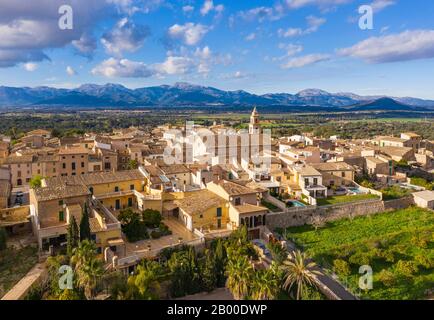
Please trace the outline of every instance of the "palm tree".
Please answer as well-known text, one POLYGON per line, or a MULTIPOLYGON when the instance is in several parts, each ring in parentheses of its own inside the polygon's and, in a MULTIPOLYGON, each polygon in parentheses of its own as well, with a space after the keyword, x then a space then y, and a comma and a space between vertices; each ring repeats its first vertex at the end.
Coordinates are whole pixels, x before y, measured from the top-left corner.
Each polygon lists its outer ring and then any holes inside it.
POLYGON ((320 271, 313 269, 316 267, 316 263, 312 261, 308 262, 306 254, 301 252, 298 249, 296 252, 291 254, 290 258, 289 258, 284 262, 283 269, 285 273, 285 279, 283 287, 289 291, 290 291, 295 284, 296 288, 296 299, 299 300, 301 299, 308 286, 316 286, 316 275, 322 275, 320 271))
POLYGON ((252 291, 251 295, 252 299, 257 300, 272 300, 276 299, 279 292, 279 283, 277 275, 272 268, 260 271, 256 271, 254 280, 253 281, 252 291))
POLYGON ((128 286, 131 290, 134 298, 150 300, 153 299, 157 299, 160 288, 160 285, 158 279, 161 272, 159 264, 155 262, 149 262, 138 266, 135 274, 128 278, 128 286))
POLYGON ((73 256, 71 257, 71 261, 74 266, 75 274, 77 278, 77 282, 78 286, 82 288, 87 299, 89 300, 93 299, 94 295, 94 291, 97 285, 99 278, 102 276, 103 272, 102 264, 101 260, 97 258, 96 253, 96 248, 94 243, 87 240, 84 240, 79 243, 78 247, 73 249, 73 256))
POLYGON ((227 270, 227 286, 232 293, 235 299, 240 300, 247 296, 249 292, 249 286, 253 277, 253 269, 246 256, 241 257, 236 259, 232 259, 228 261, 227 270))

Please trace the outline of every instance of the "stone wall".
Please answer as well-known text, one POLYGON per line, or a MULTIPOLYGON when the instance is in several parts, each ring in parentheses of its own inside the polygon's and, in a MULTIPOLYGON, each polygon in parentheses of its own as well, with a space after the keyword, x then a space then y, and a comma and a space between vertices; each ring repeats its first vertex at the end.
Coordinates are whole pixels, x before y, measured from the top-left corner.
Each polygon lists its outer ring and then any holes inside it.
POLYGON ((404 198, 391 200, 384 201, 384 204, 385 210, 395 210, 402 209, 406 208, 415 204, 413 196, 409 196, 404 198))
POLYGON ((352 218, 360 216, 370 215, 388 210, 405 208, 410 206, 414 203, 405 198, 403 199, 399 199, 393 203, 384 202, 380 199, 368 200, 358 202, 316 207, 314 206, 302 208, 290 208, 287 212, 275 213, 271 213, 267 215, 267 226, 270 230, 274 230, 276 228, 285 228, 293 226, 300 226, 306 224, 312 224, 312 218, 319 216, 322 222, 324 222, 336 220, 344 218, 352 218))

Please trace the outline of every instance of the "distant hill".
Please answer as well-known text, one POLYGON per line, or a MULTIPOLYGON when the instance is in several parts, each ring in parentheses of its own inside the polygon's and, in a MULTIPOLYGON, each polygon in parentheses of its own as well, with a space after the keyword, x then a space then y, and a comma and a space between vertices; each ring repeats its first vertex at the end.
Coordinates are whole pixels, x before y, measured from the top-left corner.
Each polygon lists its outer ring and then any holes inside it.
POLYGON ((285 93, 273 93, 258 95, 241 90, 235 91, 226 91, 215 88, 184 83, 177 83, 173 85, 167 85, 130 89, 118 84, 109 83, 104 85, 86 84, 74 89, 61 89, 46 87, 12 87, 0 86, 0 106, 7 107, 35 107, 40 106, 89 107, 138 107, 142 106, 169 107, 197 106, 204 107, 234 106, 247 107, 257 105, 266 108, 277 108, 281 110, 286 107, 288 111, 301 109, 312 110, 316 108, 334 110, 348 109, 357 110, 411 110, 419 108, 429 108, 434 110, 434 101, 407 97, 403 98, 379 96, 361 96, 351 93, 331 93, 317 89, 306 89, 295 94, 285 93))
POLYGON ((397 101, 391 98, 380 98, 375 100, 363 102, 358 104, 347 107, 345 108, 355 111, 381 110, 394 110, 398 111, 415 110, 415 111, 420 110, 422 111, 426 109, 421 107, 416 106, 412 106, 397 101))

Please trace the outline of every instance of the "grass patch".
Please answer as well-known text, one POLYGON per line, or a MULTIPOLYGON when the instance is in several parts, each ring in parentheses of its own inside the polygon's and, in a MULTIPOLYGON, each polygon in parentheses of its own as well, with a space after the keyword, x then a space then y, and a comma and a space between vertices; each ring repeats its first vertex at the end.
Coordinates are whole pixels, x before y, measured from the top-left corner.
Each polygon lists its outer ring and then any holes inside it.
POLYGON ((271 211, 273 212, 277 212, 282 211, 281 209, 270 202, 269 202, 265 200, 261 200, 261 205, 265 206, 267 208, 271 211))
POLYGON ((348 284, 350 288, 357 292, 359 275, 358 270, 360 266, 366 264, 371 266, 373 270, 373 289, 366 292, 360 292, 361 297, 367 299, 427 299, 428 291, 432 290, 434 281, 434 216, 431 211, 415 207, 407 209, 356 218, 352 221, 346 219, 330 222, 324 227, 315 231, 312 226, 295 227, 287 229, 287 237, 306 250, 318 263, 338 274, 339 278, 348 284))
POLYGON ((21 249, 8 248, 0 252, 0 297, 4 296, 29 270, 36 264, 38 260, 37 253, 37 249, 33 247, 29 246, 21 249))
POLYGON ((321 206, 325 205, 329 205, 342 203, 358 201, 365 200, 374 199, 378 199, 378 195, 368 194, 356 194, 358 195, 353 195, 335 196, 329 197, 322 199, 317 199, 317 205, 321 206))
POLYGON ((394 185, 396 186, 392 186, 385 188, 381 189, 381 191, 383 195, 383 200, 390 200, 403 198, 411 195, 412 191, 412 190, 407 189, 394 185))

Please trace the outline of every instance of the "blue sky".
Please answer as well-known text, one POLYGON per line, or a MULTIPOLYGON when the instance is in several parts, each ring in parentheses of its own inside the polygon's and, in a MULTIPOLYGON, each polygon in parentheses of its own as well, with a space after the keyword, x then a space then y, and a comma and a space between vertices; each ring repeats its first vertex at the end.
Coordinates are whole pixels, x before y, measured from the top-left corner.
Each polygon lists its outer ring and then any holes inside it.
POLYGON ((411 96, 434 99, 434 2, 430 0, 278 0, 274 1, 246 0, 178 0, 35 0, 30 3, 26 0, 0 0, 0 85, 15 86, 49 86, 71 88, 86 83, 119 83, 131 88, 174 83, 180 81, 212 86, 228 90, 244 90, 255 93, 282 92, 294 93, 307 88, 318 88, 332 92, 352 92, 364 95, 376 95, 411 96), (73 30, 61 30, 58 26, 58 8, 63 4, 69 4, 73 10, 73 30), (373 9, 374 29, 360 30, 358 7, 369 4, 373 9))

